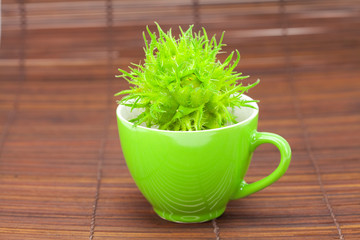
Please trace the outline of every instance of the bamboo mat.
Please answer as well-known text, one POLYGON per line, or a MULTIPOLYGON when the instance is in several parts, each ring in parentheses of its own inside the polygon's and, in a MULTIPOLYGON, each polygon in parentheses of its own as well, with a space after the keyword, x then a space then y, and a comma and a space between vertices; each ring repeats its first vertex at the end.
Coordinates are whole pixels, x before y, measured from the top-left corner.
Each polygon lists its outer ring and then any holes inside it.
MULTIPOLYGON (((360 239, 360 10, 359 0, 327 1, 323 0, 307 1, 300 0, 286 1, 258 0, 254 1, 216 0, 94 1, 2 0, 2 27, 0 60, 0 239, 254 239, 354 239, 360 239), (125 164, 118 138, 115 115, 115 92, 128 87, 123 81, 114 77, 117 67, 125 68, 131 62, 139 62, 143 56, 141 35, 147 25, 154 29, 154 20, 166 28, 172 27, 176 33, 178 24, 184 27, 194 23, 197 29, 204 26, 210 34, 220 35, 225 29, 226 52, 238 49, 242 56, 238 71, 251 75, 251 80, 261 79, 261 84, 249 92, 252 97, 260 100, 259 130, 278 133, 288 140, 293 150, 293 158, 289 170, 281 180, 264 190, 243 199, 230 202, 224 215, 214 221, 200 224, 174 224, 158 218, 134 184, 125 164)), ((276 167, 279 155, 274 147, 265 145, 257 149, 246 178, 250 183, 268 174, 276 167)))

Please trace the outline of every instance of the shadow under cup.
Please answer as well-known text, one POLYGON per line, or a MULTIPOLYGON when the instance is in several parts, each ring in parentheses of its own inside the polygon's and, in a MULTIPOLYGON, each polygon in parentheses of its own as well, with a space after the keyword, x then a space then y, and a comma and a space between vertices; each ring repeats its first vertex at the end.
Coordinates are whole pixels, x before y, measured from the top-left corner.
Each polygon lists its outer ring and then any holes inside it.
MULTIPOLYGON (((117 115, 119 134, 125 160, 132 176, 141 192, 151 204, 158 215, 167 220, 175 222, 204 222, 218 217, 223 213, 229 200, 240 198, 262 189, 278 179, 285 173, 290 161, 290 146, 286 156, 274 141, 262 141, 260 133, 256 132, 258 117, 258 107, 256 103, 252 103, 256 109, 248 108, 234 109, 238 123, 221 128, 201 131, 170 131, 147 128, 143 126, 135 126, 128 121, 141 112, 134 109, 132 113, 129 107, 119 105, 117 109, 117 115), (243 180, 249 166, 252 154, 257 146, 266 142, 272 143, 279 148, 282 160, 278 168, 268 176, 257 182, 248 184, 243 180)), ((276 134, 270 134, 275 136, 275 140, 284 141, 287 146, 287 142, 276 134)))

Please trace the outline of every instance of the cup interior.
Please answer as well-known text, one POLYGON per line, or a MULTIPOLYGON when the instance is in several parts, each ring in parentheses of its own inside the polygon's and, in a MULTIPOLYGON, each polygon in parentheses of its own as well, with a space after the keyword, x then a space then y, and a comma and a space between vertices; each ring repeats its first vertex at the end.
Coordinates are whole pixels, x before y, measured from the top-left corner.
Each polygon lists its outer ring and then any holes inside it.
MULTIPOLYGON (((253 118, 257 115, 258 111, 258 106, 256 102, 247 103, 255 108, 246 107, 238 108, 229 108, 229 111, 235 116, 238 123, 229 125, 230 126, 240 124, 245 121, 247 121, 253 118)), ((131 108, 123 105, 119 105, 117 109, 117 115, 120 119, 130 123, 128 124, 133 124, 129 122, 132 119, 136 118, 144 109, 140 108, 134 108, 132 111, 131 108)), ((242 95, 242 99, 251 100, 253 100, 251 98, 245 95, 242 95)), ((139 126, 142 127, 146 127, 144 123, 139 126)), ((153 125, 152 129, 157 129, 157 127, 153 125)), ((202 130, 205 131, 210 131, 208 130, 202 130)))

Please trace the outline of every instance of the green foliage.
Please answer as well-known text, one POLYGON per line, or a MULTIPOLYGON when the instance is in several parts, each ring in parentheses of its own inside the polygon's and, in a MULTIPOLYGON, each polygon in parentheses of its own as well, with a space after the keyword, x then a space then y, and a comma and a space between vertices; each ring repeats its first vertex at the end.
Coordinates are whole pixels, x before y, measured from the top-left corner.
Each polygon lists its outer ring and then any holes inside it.
POLYGON ((180 28, 181 33, 178 40, 172 36, 171 29, 166 33, 157 25, 159 37, 147 28, 147 32, 150 38, 150 44, 147 40, 144 32, 143 36, 145 41, 145 61, 143 65, 133 64, 129 72, 119 69, 122 74, 118 76, 124 78, 133 86, 114 95, 128 94, 118 103, 135 108, 143 108, 144 110, 139 116, 131 120, 135 125, 145 122, 147 127, 156 126, 160 129, 178 131, 189 131, 211 129, 222 127, 230 123, 236 123, 234 116, 229 112, 228 108, 240 107, 252 107, 247 100, 241 100, 240 95, 259 83, 259 81, 247 86, 237 82, 248 77, 234 71, 240 59, 240 54, 236 49, 236 60, 232 61, 235 53, 233 51, 222 64, 216 57, 224 45, 222 41, 224 35, 223 33, 219 42, 213 37, 209 39, 205 30, 194 34, 192 25, 185 32, 180 28))

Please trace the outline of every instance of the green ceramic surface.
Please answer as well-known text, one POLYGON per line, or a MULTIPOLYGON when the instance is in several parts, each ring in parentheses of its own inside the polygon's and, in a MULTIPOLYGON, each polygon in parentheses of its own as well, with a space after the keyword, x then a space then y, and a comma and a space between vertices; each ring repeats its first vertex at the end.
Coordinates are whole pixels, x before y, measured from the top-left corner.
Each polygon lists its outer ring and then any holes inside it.
POLYGON ((175 222, 204 222, 220 216, 224 211, 229 200, 241 198, 256 192, 270 185, 280 178, 288 168, 291 157, 291 149, 285 139, 273 133, 257 132, 258 110, 247 108, 236 110, 237 119, 239 123, 219 129, 187 132, 157 130, 140 126, 135 127, 127 121, 137 114, 135 109, 130 113, 130 108, 119 105, 117 111, 118 126, 121 143, 126 162, 132 176, 141 192, 151 204, 158 215, 167 220, 175 222), (244 179, 254 150, 262 143, 272 143, 280 150, 280 163, 276 170, 264 178, 256 182, 247 184, 244 179))

